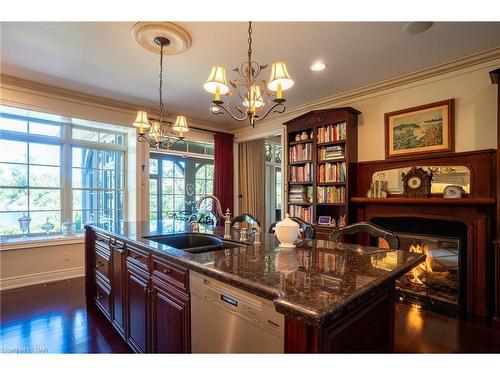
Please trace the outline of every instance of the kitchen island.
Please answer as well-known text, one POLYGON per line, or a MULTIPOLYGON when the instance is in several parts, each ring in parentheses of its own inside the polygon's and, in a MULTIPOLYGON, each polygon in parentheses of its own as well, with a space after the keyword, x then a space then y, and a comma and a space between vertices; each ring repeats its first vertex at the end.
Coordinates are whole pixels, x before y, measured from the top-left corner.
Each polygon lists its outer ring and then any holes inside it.
MULTIPOLYGON (((294 250, 280 249, 275 235, 263 234, 261 245, 245 244, 238 242, 238 233, 233 233, 233 239, 222 241, 223 228, 200 227, 200 234, 192 234, 200 243, 190 246, 184 233, 191 231, 184 221, 169 220, 139 223, 124 223, 122 227, 110 230, 103 225, 87 225, 85 238, 86 256, 86 300, 88 309, 98 309, 135 352, 191 352, 194 322, 192 322, 190 276, 206 277, 205 283, 214 282, 264 301, 283 317, 284 328, 272 321, 262 322, 250 317, 264 329, 282 329, 275 334, 283 338, 281 352, 292 353, 391 352, 393 348, 394 324, 394 296, 395 280, 425 260, 425 255, 396 250, 390 251, 373 247, 338 243, 320 240, 307 240, 299 242, 294 250)), ((235 309, 234 298, 221 298, 220 308, 235 309)))

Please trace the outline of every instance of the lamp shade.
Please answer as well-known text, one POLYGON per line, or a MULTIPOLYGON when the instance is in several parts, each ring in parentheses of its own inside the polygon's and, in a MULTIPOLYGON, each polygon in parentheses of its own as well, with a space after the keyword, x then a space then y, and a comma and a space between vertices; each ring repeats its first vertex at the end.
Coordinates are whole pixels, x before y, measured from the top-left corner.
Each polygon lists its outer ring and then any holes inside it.
POLYGON ((181 115, 178 115, 174 124, 172 128, 174 131, 182 133, 185 132, 189 131, 188 125, 187 122, 186 117, 181 115))
POLYGON ((281 85, 281 90, 286 90, 290 88, 294 85, 294 81, 290 77, 287 70, 286 66, 284 62, 279 61, 272 64, 271 75, 267 86, 269 90, 274 91, 278 91, 280 83, 281 85))
POLYGON ((149 128, 150 126, 148 118, 148 115, 146 111, 138 111, 137 114, 135 121, 133 123, 134 126, 140 128, 140 129, 149 128))
POLYGON ((259 85, 252 85, 251 90, 246 94, 247 98, 243 101, 243 105, 246 107, 254 107, 258 109, 264 106, 265 103, 262 97, 260 87, 259 85))
POLYGON ((209 76, 203 87, 207 91, 211 93, 216 94, 218 87, 219 93, 223 95, 228 93, 229 89, 227 81, 225 72, 225 68, 221 66, 213 66, 211 72, 209 76))

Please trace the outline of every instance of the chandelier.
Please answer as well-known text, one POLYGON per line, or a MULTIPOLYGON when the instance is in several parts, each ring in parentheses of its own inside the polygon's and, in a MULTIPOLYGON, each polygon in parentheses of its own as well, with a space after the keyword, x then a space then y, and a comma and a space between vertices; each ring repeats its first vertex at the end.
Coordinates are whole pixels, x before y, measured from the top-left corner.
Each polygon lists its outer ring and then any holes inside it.
POLYGON ((163 63, 164 47, 170 46, 170 40, 164 37, 155 37, 153 42, 160 46, 160 62, 159 85, 159 109, 156 118, 149 118, 147 112, 142 110, 138 111, 137 116, 133 124, 138 130, 137 140, 140 142, 147 142, 152 147, 157 149, 162 148, 169 149, 178 142, 184 140, 184 133, 189 131, 185 115, 178 115, 174 124, 165 119, 163 96, 163 63), (173 135, 173 131, 179 133, 173 135), (174 136, 177 138, 170 138, 174 136))
POLYGON ((228 101, 228 105, 221 99, 221 95, 232 96, 233 94, 228 85, 224 67, 217 65, 213 67, 208 79, 203 86, 205 90, 215 95, 214 100, 212 100, 210 109, 212 113, 217 115, 225 113, 237 121, 248 121, 253 128, 256 122, 265 119, 270 113, 283 113, 286 108, 284 104, 286 100, 283 96, 283 92, 293 86, 294 82, 288 74, 285 63, 281 61, 273 63, 269 81, 259 78, 260 72, 268 66, 262 65, 252 60, 252 22, 248 22, 248 52, 247 61, 243 62, 240 67, 232 70, 239 74, 239 78, 229 81, 236 95, 228 101), (236 109, 236 114, 230 109, 230 105, 236 109), (239 101, 234 104, 234 100, 239 101))

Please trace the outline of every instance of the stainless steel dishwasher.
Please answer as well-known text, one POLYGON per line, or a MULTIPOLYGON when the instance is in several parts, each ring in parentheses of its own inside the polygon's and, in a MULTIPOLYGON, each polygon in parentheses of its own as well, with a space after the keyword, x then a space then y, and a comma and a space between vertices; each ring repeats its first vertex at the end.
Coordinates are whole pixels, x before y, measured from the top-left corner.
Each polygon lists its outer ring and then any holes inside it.
POLYGON ((272 302, 195 272, 190 271, 191 307, 191 337, 192 353, 284 353, 284 316, 276 311, 272 302))

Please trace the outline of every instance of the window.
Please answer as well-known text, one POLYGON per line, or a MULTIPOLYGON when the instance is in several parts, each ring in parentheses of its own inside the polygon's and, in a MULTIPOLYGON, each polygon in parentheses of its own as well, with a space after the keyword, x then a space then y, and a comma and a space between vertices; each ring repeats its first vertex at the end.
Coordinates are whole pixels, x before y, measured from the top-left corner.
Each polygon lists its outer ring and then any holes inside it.
MULTIPOLYGON (((213 177, 214 171, 213 160, 198 157, 191 154, 188 157, 175 154, 151 154, 149 169, 150 175, 150 198, 149 203, 150 209, 149 218, 151 221, 159 219, 174 219, 187 220, 194 211, 195 203, 203 194, 213 194, 213 177)), ((197 141, 204 147, 198 146, 200 151, 210 149, 208 145, 197 141)), ((202 209, 209 209, 211 203, 207 201, 203 205, 202 209)), ((196 142, 188 142, 186 148, 190 148, 193 152, 192 144, 196 142)))
POLYGON ((47 219, 54 225, 53 234, 60 232, 61 223, 71 219, 76 225, 77 230, 81 230, 86 222, 91 221, 102 223, 109 223, 109 227, 119 225, 123 220, 124 169, 126 133, 113 130, 119 127, 95 123, 96 128, 74 124, 84 120, 63 118, 60 116, 29 111, 0 105, 0 236, 18 237, 21 233, 18 219, 25 213, 31 218, 28 234, 33 235, 44 233, 41 227, 47 219))
POLYGON ((279 144, 269 142, 265 144, 266 177, 266 222, 270 223, 281 219, 282 201, 282 177, 281 170, 282 148, 279 144))

